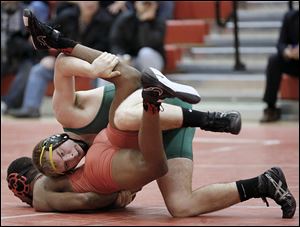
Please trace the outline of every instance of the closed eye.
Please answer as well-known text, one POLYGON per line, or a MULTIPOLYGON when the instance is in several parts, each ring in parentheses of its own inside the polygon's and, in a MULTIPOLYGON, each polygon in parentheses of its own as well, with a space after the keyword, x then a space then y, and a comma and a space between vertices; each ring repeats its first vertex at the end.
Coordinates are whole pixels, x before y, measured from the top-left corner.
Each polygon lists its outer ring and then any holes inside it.
POLYGON ((62 153, 58 150, 56 153, 60 156, 59 157, 63 159, 63 157, 62 153))
POLYGON ((64 162, 65 171, 69 170, 68 169, 68 165, 67 162, 64 162))

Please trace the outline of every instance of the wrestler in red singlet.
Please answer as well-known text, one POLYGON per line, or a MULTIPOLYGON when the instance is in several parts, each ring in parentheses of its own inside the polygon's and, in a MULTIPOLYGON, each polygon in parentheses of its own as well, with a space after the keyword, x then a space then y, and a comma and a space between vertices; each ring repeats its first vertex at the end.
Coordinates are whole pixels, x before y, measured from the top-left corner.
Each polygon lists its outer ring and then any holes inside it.
POLYGON ((72 174, 68 175, 73 188, 74 192, 85 192, 110 193, 122 190, 117 184, 112 178, 112 159, 114 154, 120 150, 120 148, 129 148, 138 150, 138 132, 126 132, 115 129, 108 125, 108 127, 102 130, 96 137, 85 158, 85 164, 78 169, 72 174))

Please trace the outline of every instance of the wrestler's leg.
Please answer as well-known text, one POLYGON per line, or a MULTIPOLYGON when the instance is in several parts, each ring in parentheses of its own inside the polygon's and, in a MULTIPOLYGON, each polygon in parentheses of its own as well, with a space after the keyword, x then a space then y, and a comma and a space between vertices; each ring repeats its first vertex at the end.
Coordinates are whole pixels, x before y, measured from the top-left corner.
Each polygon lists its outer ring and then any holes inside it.
MULTIPOLYGON (((120 105, 117 109, 115 115, 114 121, 119 130, 127 130, 134 131, 139 129, 143 110, 143 105, 141 95, 141 90, 139 89, 127 97, 120 105)), ((163 111, 160 114, 160 125, 162 130, 166 130, 176 128, 180 128, 182 124, 182 112, 181 107, 173 105, 162 103, 162 107, 163 111)))
MULTIPOLYGON (((34 44, 37 49, 47 49, 52 48, 60 50, 67 54, 69 54, 82 59, 90 63, 91 63, 103 52, 92 49, 77 43, 72 40, 62 36, 60 32, 38 21, 31 11, 27 10, 24 10, 24 23, 32 35, 32 39, 34 44), (43 42, 37 38, 40 34, 44 36, 43 42)), ((193 119, 198 118, 208 126, 202 128, 205 130, 220 131, 230 132, 234 134, 238 134, 240 130, 241 120, 239 113, 235 112, 226 114, 217 113, 205 114, 198 112, 187 110, 183 112, 183 127, 198 127, 193 119)), ((122 76, 107 80, 115 84, 117 89, 116 96, 112 104, 112 107, 109 116, 113 127, 116 127, 112 119, 114 118, 116 109, 123 100, 130 94, 140 86, 140 77, 141 75, 139 71, 130 66, 120 62, 115 69, 121 72, 122 76)), ((177 121, 176 123, 174 127, 178 127, 177 121)), ((177 111, 176 113, 181 113, 177 111)))
MULTIPOLYGON (((25 9, 23 17, 24 24, 27 29, 31 34, 33 43, 35 48, 43 50, 55 49, 64 53, 81 59, 91 63, 100 55, 104 52, 97 50, 84 46, 73 40, 67 37, 65 37, 57 30, 46 24, 39 21, 36 17, 29 9, 25 9), (39 36, 43 36, 43 39, 40 39, 39 36)), ((122 63, 115 69, 119 71, 123 74, 132 73, 137 74, 138 70, 126 64, 122 63)))
MULTIPOLYGON (((24 12, 23 20, 26 27, 29 31, 32 37, 32 40, 36 49, 48 49, 52 48, 61 51, 66 54, 76 57, 91 63, 99 56, 103 53, 103 52, 84 46, 64 36, 58 31, 45 24, 40 22, 34 15, 31 11, 26 9, 24 12), (43 41, 37 38, 42 35, 43 37, 43 41)), ((124 99, 138 88, 141 86, 141 73, 134 68, 126 64, 119 62, 115 69, 116 70, 121 72, 121 76, 115 77, 107 80, 115 85, 116 89, 116 93, 113 101, 110 108, 109 117, 112 127, 115 127, 113 121, 115 110, 124 99)))
MULTIPOLYGON (((133 192, 137 191, 146 184, 166 174, 168 170, 167 161, 162 141, 162 134, 159 123, 159 106, 155 106, 151 103, 147 102, 144 105, 144 110, 142 116, 140 129, 138 135, 139 149, 134 150, 130 149, 122 149, 114 155, 112 162, 112 176, 114 180, 119 186, 120 188, 129 189, 133 192)), ((109 134, 108 138, 112 138, 109 134)), ((109 140, 113 142, 113 139, 109 140)))
POLYGON ((185 158, 174 158, 167 161, 169 170, 167 174, 157 180, 157 182, 167 207, 171 215, 175 217, 185 217, 194 216, 214 211, 228 207, 239 202, 240 202, 239 194, 235 183, 226 183, 214 184, 201 187, 195 190, 192 190, 192 184, 193 162, 192 160, 185 158))
MULTIPOLYGON (((163 145, 162 132, 160 126, 160 122, 159 115, 160 117, 159 107, 155 107, 149 103, 144 101, 144 107, 142 120, 138 135, 139 143, 139 147, 144 156, 145 164, 148 168, 152 169, 153 173, 159 169, 159 176, 163 175, 168 171, 167 160, 163 145)), ((156 177, 151 180, 157 179, 156 177)))
MULTIPOLYGON (((205 112, 193 109, 192 106, 178 99, 167 99, 162 105, 162 111, 160 114, 161 124, 162 130, 166 130, 185 127, 198 127, 204 130, 216 132, 225 132, 233 134, 239 134, 241 127, 241 117, 239 113, 234 111, 224 112, 211 112, 205 111, 205 112)), ((140 124, 142 112, 142 100, 140 94, 142 90, 137 90, 125 99, 116 110, 114 121, 119 130, 138 130, 140 124)))
MULTIPOLYGON (((91 63, 99 56, 104 52, 94 49, 88 47, 80 44, 76 44, 72 51, 69 54, 75 57, 79 58, 88 62, 91 63)), ((120 71, 122 75, 122 77, 127 77, 131 78, 132 77, 137 77, 139 80, 141 75, 140 71, 139 71, 131 66, 122 62, 119 62, 115 68, 116 71, 120 71)))
POLYGON ((178 129, 169 130, 163 133, 163 137, 164 145, 168 161, 168 166, 169 170, 168 174, 158 180, 158 183, 166 204, 171 214, 177 217, 184 217, 197 215, 222 209, 242 201, 245 201, 252 198, 261 198, 265 199, 267 197, 271 198, 282 207, 284 218, 290 218, 294 215, 296 207, 296 202, 289 190, 282 170, 277 167, 269 169, 265 173, 253 178, 241 180, 229 183, 219 183, 208 185, 192 191, 193 159, 193 148, 192 144, 195 132, 195 128, 182 128, 178 129))
MULTIPOLYGON (((203 187, 193 191, 192 188, 193 162, 193 148, 192 144, 194 139, 195 129, 188 127, 190 128, 185 128, 169 130, 163 133, 164 145, 168 161, 169 173, 157 181, 169 211, 173 216, 180 217, 192 216, 197 215, 211 211, 221 209, 238 202, 234 189, 233 184, 217 184, 203 187)), ((190 107, 191 105, 186 104, 185 107, 190 107)))

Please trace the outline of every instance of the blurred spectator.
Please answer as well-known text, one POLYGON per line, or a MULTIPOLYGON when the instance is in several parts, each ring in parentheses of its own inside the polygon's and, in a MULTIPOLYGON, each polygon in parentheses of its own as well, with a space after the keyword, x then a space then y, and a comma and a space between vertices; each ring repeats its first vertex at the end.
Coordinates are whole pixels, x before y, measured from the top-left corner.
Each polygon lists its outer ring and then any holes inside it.
POLYGON ((22 17, 24 8, 30 8, 37 16, 39 20, 46 22, 49 18, 50 13, 48 3, 43 1, 29 1, 27 5, 20 1, 2 1, 1 4, 1 81, 5 75, 15 75, 14 79, 11 84, 5 96, 1 97, 1 111, 5 112, 9 109, 14 108, 18 108, 22 105, 23 97, 30 70, 33 65, 40 60, 44 53, 40 52, 38 53, 34 51, 34 47, 29 39, 29 34, 25 29, 22 17))
POLYGON ((158 9, 157 15, 160 19, 167 20, 173 19, 174 13, 174 1, 158 1, 159 6, 158 9))
POLYGON ((164 67, 165 61, 164 42, 166 26, 165 20, 158 18, 157 14, 158 6, 158 2, 154 1, 135 1, 134 5, 135 9, 134 11, 125 11, 116 19, 111 31, 110 37, 111 45, 111 52, 121 57, 119 58, 140 70, 149 67, 154 67, 161 71, 164 67))
POLYGON ((284 16, 277 45, 277 54, 270 56, 266 70, 266 85, 265 92, 263 98, 263 100, 268 106, 264 109, 263 116, 260 122, 268 122, 279 121, 281 113, 281 108, 276 107, 277 97, 283 73, 288 74, 292 76, 299 77, 299 9, 288 11, 284 16))
POLYGON ((101 1, 101 6, 108 9, 108 10, 112 15, 117 16, 121 13, 126 11, 129 10, 133 10, 133 1, 101 1))
MULTIPOLYGON (((133 1, 100 1, 100 5, 104 8, 113 16, 114 20, 122 13, 131 10, 132 12, 133 8, 133 1)), ((97 80, 97 84, 96 86, 100 87, 111 83, 101 78, 98 78, 97 80)))
MULTIPOLYGON (((75 4, 73 0, 72 4, 63 8, 63 9, 58 6, 59 12, 56 16, 50 23, 51 25, 55 25, 61 32, 72 39, 77 41, 82 44, 89 47, 103 51, 109 51, 109 45, 108 36, 112 21, 112 17, 105 9, 101 8, 98 1, 77 1, 75 4)), ((12 110, 8 113, 15 117, 40 117, 40 108, 49 82, 53 81, 55 56, 48 56, 32 68, 26 89, 22 109, 12 110)))
POLYGON ((54 9, 55 13, 53 13, 57 16, 61 14, 60 13, 66 9, 69 9, 75 7, 73 8, 77 8, 78 6, 75 1, 58 1, 55 5, 55 11, 54 9))

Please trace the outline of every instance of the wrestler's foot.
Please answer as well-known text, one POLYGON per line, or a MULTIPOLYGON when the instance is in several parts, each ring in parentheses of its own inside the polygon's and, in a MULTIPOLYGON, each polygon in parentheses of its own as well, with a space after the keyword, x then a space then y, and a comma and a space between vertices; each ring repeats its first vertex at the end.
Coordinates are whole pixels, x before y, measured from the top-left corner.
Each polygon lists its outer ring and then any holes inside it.
POLYGON ((200 102, 201 98, 197 91, 193 87, 173 82, 169 80, 158 70, 154 68, 150 67, 142 71, 142 78, 141 78, 143 89, 143 99, 150 91, 151 97, 155 102, 157 101, 161 102, 164 98, 174 98, 176 97, 186 102, 193 104, 200 102))
POLYGON ((224 113, 220 112, 216 112, 208 113, 208 121, 206 126, 200 128, 207 131, 220 132, 225 132, 237 135, 240 132, 241 128, 241 116, 239 112, 235 111, 229 111, 224 113))
POLYGON ((296 200, 288 189, 288 188, 284 174, 282 170, 278 167, 273 167, 265 172, 261 175, 259 177, 259 183, 258 188, 260 195, 262 198, 264 202, 266 202, 267 206, 269 206, 268 202, 266 199, 266 197, 272 198, 278 205, 280 205, 283 212, 282 218, 292 218, 294 215, 296 208, 296 200))
POLYGON ((33 44, 35 48, 41 50, 45 50, 53 48, 67 53, 71 52, 76 43, 76 42, 73 41, 65 38, 64 39, 61 33, 55 29, 39 21, 32 12, 28 9, 24 9, 23 17, 23 21, 25 26, 30 33, 32 37, 33 44))

